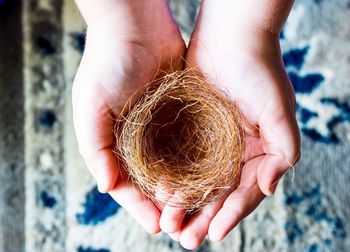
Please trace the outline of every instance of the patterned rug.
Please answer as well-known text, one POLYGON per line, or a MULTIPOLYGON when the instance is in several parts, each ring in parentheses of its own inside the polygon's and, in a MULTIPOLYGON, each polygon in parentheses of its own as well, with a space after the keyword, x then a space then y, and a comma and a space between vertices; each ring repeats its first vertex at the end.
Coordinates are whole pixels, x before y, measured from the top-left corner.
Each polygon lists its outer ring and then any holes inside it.
MULTIPOLYGON (((95 183, 80 158, 73 130, 70 97, 71 84, 83 50, 85 26, 72 0, 0 0, 0 251, 68 251, 91 252, 126 251, 147 252, 187 251, 164 234, 149 235, 115 202, 108 195, 98 193, 95 183)), ((298 0, 295 4, 281 35, 284 61, 297 95, 297 114, 302 135, 302 158, 296 169, 295 178, 288 174, 274 196, 265 200, 258 209, 236 228, 222 243, 205 242, 197 251, 207 252, 246 251, 296 251, 301 252, 336 251, 350 251, 350 100, 350 0, 298 0)), ((200 1, 188 0, 171 0, 171 7, 186 40, 191 33, 200 1)))

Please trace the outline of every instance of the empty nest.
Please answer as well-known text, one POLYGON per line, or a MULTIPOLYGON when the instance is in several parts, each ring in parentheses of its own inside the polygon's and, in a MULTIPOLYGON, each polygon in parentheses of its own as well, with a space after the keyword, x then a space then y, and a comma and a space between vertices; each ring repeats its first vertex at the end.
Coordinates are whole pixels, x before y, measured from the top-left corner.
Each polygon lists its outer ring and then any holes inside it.
POLYGON ((116 135, 116 152, 122 161, 125 169, 135 184, 152 200, 193 212, 221 198, 229 191, 234 189, 238 186, 241 172, 242 154, 244 146, 243 122, 242 117, 237 107, 228 95, 207 82, 205 78, 190 70, 168 73, 163 77, 154 81, 146 86, 138 100, 126 115, 117 120, 116 135))

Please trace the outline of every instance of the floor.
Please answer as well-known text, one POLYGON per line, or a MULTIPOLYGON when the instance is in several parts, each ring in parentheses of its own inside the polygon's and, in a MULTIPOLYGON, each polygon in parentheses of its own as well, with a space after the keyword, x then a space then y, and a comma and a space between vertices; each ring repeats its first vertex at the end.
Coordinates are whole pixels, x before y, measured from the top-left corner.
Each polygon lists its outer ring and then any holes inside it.
MULTIPOLYGON (((77 251, 81 252, 132 251, 187 251, 164 234, 149 235, 115 202, 109 196, 98 193, 94 182, 79 156, 72 125, 70 95, 72 81, 84 48, 84 36, 85 26, 72 0, 0 0, 0 251, 77 251)), ((350 185, 350 65, 350 2, 346 0, 325 1, 321 0, 298 0, 295 4, 281 36, 284 62, 294 86, 297 97, 297 115, 302 133, 302 159, 297 167, 294 179, 288 174, 274 196, 264 201, 260 207, 242 223, 221 243, 211 243, 207 240, 198 251, 342 251, 347 251, 350 246, 350 185)), ((194 23, 199 1, 191 0, 170 0, 171 8, 187 41, 194 23)))

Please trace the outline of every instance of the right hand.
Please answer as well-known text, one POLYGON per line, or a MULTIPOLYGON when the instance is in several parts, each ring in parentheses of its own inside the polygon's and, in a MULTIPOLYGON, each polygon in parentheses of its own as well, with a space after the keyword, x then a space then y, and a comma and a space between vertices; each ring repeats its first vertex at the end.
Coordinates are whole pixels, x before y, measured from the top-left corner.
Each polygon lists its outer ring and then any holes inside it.
POLYGON ((118 18, 103 18, 96 20, 87 17, 92 7, 80 6, 88 25, 85 50, 77 73, 74 82, 72 95, 74 124, 80 152, 88 168, 96 180, 100 191, 107 192, 143 226, 148 232, 155 233, 160 231, 159 222, 160 210, 151 200, 144 196, 138 188, 132 184, 120 167, 118 159, 113 152, 116 138, 113 132, 115 121, 132 94, 146 84, 155 78, 159 70, 166 71, 170 69, 182 69, 183 65, 182 60, 185 50, 185 46, 178 29, 170 13, 165 0, 158 0, 151 3, 147 1, 122 1, 118 6, 118 18))

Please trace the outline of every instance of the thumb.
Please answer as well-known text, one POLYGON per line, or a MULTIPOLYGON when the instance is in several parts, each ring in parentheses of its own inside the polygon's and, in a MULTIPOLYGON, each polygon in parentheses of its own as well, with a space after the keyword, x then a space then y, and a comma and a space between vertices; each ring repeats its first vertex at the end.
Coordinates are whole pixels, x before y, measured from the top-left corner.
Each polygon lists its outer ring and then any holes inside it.
POLYGON ((265 195, 270 196, 274 194, 278 183, 283 176, 300 158, 300 137, 297 123, 294 117, 285 117, 278 123, 274 123, 274 127, 270 126, 266 128, 262 126, 260 131, 262 136, 265 155, 262 161, 257 168, 257 178, 260 189, 265 195))
POLYGON ((87 167, 96 180, 99 190, 104 193, 110 191, 115 186, 119 172, 119 162, 113 151, 115 139, 113 128, 114 128, 114 121, 111 114, 111 109, 103 97, 105 97, 104 91, 97 83, 93 83, 93 78, 90 78, 85 68, 81 66, 76 77, 74 82, 72 95, 73 111, 73 116, 74 126, 80 152, 85 162, 87 167))

